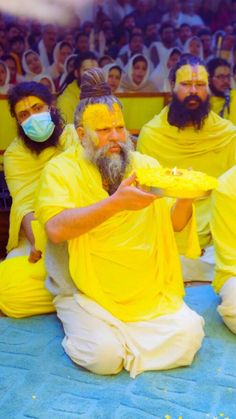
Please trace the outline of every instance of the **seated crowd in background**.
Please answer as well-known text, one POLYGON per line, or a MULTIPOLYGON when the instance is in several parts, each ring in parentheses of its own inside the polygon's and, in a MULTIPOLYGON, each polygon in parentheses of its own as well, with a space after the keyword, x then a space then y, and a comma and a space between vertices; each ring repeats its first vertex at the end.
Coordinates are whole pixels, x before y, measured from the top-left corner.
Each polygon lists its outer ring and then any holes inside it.
POLYGON ((89 52, 94 54, 99 66, 104 68, 107 64, 116 64, 116 69, 105 68, 104 73, 114 93, 125 92, 170 92, 170 86, 168 82, 168 73, 183 53, 190 53, 204 60, 205 64, 210 63, 212 59, 219 58, 225 59, 229 66, 231 78, 230 83, 231 88, 236 87, 233 76, 235 72, 236 58, 235 49, 236 33, 236 1, 227 4, 220 2, 215 10, 211 10, 208 3, 204 1, 200 2, 171 0, 162 4, 154 0, 121 1, 104 0, 94 7, 94 22, 86 21, 81 23, 78 15, 70 27, 61 27, 51 24, 43 25, 38 22, 0 16, 0 94, 5 94, 12 85, 24 80, 34 80, 47 85, 52 93, 61 94, 69 84, 73 82, 74 63, 77 57, 89 52), (3 63, 8 67, 8 72, 3 63))
MULTIPOLYGON (((8 95, 11 114, 17 124, 18 136, 5 151, 4 160, 5 177, 12 199, 7 259, 1 263, 2 276, 0 310, 9 316, 19 317, 56 311, 64 326, 69 313, 69 325, 63 344, 67 353, 75 362, 96 373, 103 374, 115 374, 125 367, 133 377, 146 369, 174 368, 181 365, 189 365, 200 346, 203 336, 203 320, 182 304, 183 284, 178 257, 180 253, 184 279, 193 280, 211 280, 215 268, 214 289, 220 294, 221 302, 218 310, 229 329, 236 334, 235 283, 235 270, 231 267, 235 252, 234 217, 227 217, 228 210, 234 206, 236 117, 233 113, 235 96, 233 75, 236 71, 234 42, 236 38, 235 1, 230 4, 231 16, 223 14, 224 29, 217 27, 217 13, 207 9, 204 2, 198 12, 193 10, 193 3, 188 0, 169 2, 169 9, 152 8, 154 1, 121 2, 116 18, 108 0, 98 6, 95 23, 85 22, 69 29, 35 23, 7 22, 0 18, 0 47, 0 95, 8 95), (146 363, 143 349, 139 368, 135 367, 135 355, 130 363, 122 346, 110 338, 110 329, 106 330, 108 343, 97 350, 97 328, 92 327, 95 349, 91 346, 91 353, 96 362, 92 364, 88 359, 80 358, 83 347, 78 340, 81 330, 76 328, 76 340, 70 329, 71 325, 77 324, 77 313, 83 314, 82 306, 89 301, 87 307, 93 316, 94 302, 107 311, 103 313, 105 322, 110 318, 113 328, 118 320, 123 328, 123 323, 155 320, 155 327, 160 325, 158 317, 169 315, 186 317, 180 326, 184 339, 183 351, 177 357, 172 345, 168 361, 158 364, 156 354, 146 363), (193 206, 192 200, 177 200, 170 212, 165 200, 157 200, 156 196, 130 186, 134 179, 126 168, 158 167, 159 163, 166 167, 191 167, 219 178, 219 186, 213 196, 199 201, 193 206), (130 295, 116 307, 121 291, 114 291, 114 300, 106 297, 110 282, 110 272, 120 279, 127 269, 127 285, 132 283, 132 276, 125 266, 121 277, 110 261, 110 249, 114 250, 113 259, 125 260, 120 251, 121 235, 110 236, 111 222, 118 220, 123 227, 126 246, 130 221, 139 237, 122 251, 125 255, 135 253, 142 233, 150 229, 139 266, 141 300, 135 298, 133 312, 130 295), (126 131, 122 111, 115 93, 124 92, 169 92, 173 93, 169 104, 142 128, 135 153, 126 131), (114 161, 114 165, 120 164, 117 179, 110 173, 110 151, 119 155, 114 161), (150 287, 143 283, 144 273, 141 269, 147 256, 150 262, 150 275, 144 271, 150 287), (174 230, 181 243, 188 244, 192 251, 177 249, 174 237, 174 230), (110 351, 112 368, 105 355, 115 342, 119 352, 110 351), (96 255, 87 263, 73 264, 77 260, 86 262, 85 250, 96 255), (62 268, 70 263, 70 274, 66 279, 66 283, 60 282, 65 273, 62 268), (51 293, 57 295, 53 306, 52 297, 43 286, 48 272, 47 285, 51 293), (91 229, 94 243, 90 251, 87 241, 91 229), (98 261, 101 243, 105 243, 101 265, 98 261), (225 235, 229 251, 224 252, 221 242, 225 235), (39 224, 43 225, 50 240, 46 249, 46 238, 39 224), (160 284, 160 297, 156 291, 156 271, 160 284), (95 276, 83 269, 85 265, 94 268, 95 276), (216 267, 212 255, 214 251, 211 233, 216 247, 216 267), (100 214, 95 205, 106 202, 100 214), (86 199, 78 197, 78 184, 86 199), (193 268, 188 259, 193 257, 197 258, 193 268), (149 258, 151 248, 158 248, 157 259, 155 251, 149 258), (88 300, 84 302, 80 294, 81 289, 88 300), (154 301, 154 311, 149 308, 149 301, 154 301), (121 206, 123 192, 127 198, 121 206), (104 284, 100 288, 100 272, 104 284), (72 303, 72 312, 65 312, 72 303), (154 214, 157 225, 151 223, 154 214), (71 351, 72 340, 76 352, 71 351), (91 192, 100 194, 95 199, 91 192), (140 308, 137 302, 146 303, 140 308), (54 290, 48 286, 51 280, 54 290), (146 290, 151 294, 145 297, 146 290), (88 213, 84 216, 84 207, 88 213)), ((137 262, 134 257, 134 278, 137 284, 137 262)))

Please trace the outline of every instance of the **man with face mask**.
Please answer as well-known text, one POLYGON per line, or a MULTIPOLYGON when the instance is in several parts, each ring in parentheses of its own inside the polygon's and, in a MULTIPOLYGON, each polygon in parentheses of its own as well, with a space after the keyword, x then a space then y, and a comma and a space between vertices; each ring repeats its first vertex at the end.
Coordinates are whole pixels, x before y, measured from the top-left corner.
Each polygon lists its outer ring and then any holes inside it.
MULTIPOLYGON (((170 73, 170 79, 173 95, 170 104, 142 128, 138 141, 137 147, 138 151, 154 157, 165 167, 191 168, 202 171, 212 176, 218 177, 236 163, 236 127, 230 122, 223 119, 214 112, 210 111, 209 98, 208 75, 205 66, 201 60, 189 54, 184 54, 170 73)), ((202 253, 206 250, 205 254, 197 261, 183 260, 184 276, 185 280, 211 280, 213 276, 214 261, 211 255, 212 247, 207 248, 211 243, 211 235, 209 226, 210 210, 210 197, 196 202, 196 207, 198 230, 202 253)))
POLYGON ((18 273, 22 271, 21 261, 30 270, 37 270, 37 267, 31 266, 41 260, 42 254, 40 246, 35 244, 38 238, 32 228, 35 223, 34 206, 35 195, 41 171, 50 159, 67 149, 71 145, 77 142, 78 138, 73 125, 64 126, 59 113, 53 104, 54 98, 44 85, 34 82, 25 82, 15 86, 9 93, 9 102, 11 114, 16 120, 18 131, 18 135, 9 146, 4 155, 4 169, 6 181, 12 198, 12 205, 10 215, 9 240, 7 246, 7 260, 0 264, 0 268, 5 271, 1 276, 1 297, 4 301, 4 307, 0 307, 7 314, 18 317, 45 312, 54 310, 43 284, 44 276, 33 284, 26 274, 24 284, 18 280, 18 273), (17 272, 9 278, 8 267, 10 270, 13 263, 17 272), (38 304, 32 305, 31 297, 36 299, 37 292, 40 296, 38 304), (17 292, 20 286, 21 299, 17 292), (10 300, 11 309, 7 306, 10 300), (17 310, 13 307, 16 301, 17 310), (23 255, 23 259, 15 258, 23 255))
POLYGON ((63 324, 65 332, 63 347, 72 360, 81 366, 97 374, 116 374, 124 368, 129 371, 132 378, 143 371, 166 369, 190 364, 203 339, 203 319, 185 305, 182 300, 183 284, 173 230, 194 230, 191 200, 177 200, 170 210, 166 201, 137 187, 135 170, 160 166, 155 160, 132 151, 132 143, 126 131, 121 106, 117 98, 112 95, 101 70, 95 68, 87 71, 82 78, 80 103, 75 114, 75 125, 84 150, 71 149, 49 163, 42 174, 36 206, 36 215, 45 228, 51 244, 46 253, 47 260, 61 243, 67 243, 68 247, 71 284, 60 276, 64 265, 59 257, 56 262, 62 267, 48 284, 48 288, 58 296, 54 300, 58 316, 63 324))

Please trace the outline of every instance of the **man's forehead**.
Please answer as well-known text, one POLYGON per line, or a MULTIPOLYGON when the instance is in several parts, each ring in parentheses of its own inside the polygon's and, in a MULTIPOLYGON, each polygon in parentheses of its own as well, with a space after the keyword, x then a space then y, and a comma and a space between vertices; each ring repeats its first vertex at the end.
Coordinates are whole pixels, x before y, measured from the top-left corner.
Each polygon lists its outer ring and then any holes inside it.
POLYGON ((85 110, 83 114, 83 118, 82 123, 84 127, 87 127, 93 130, 98 130, 106 128, 110 128, 121 125, 124 126, 124 121, 123 114, 118 104, 114 103, 111 108, 104 104, 93 104, 88 106, 85 110))
POLYGON ((94 59, 86 59, 82 62, 81 67, 84 70, 90 69, 90 68, 95 66, 96 68, 97 64, 97 61, 94 59))
POLYGON ((16 114, 25 110, 30 109, 37 104, 40 104, 45 105, 46 103, 42 100, 39 98, 35 96, 28 96, 21 99, 16 103, 15 108, 15 112, 16 114))
POLYGON ((178 84, 182 82, 185 82, 195 80, 204 82, 208 85, 208 74, 204 66, 202 65, 194 65, 186 64, 179 68, 176 73, 176 84, 178 84))
POLYGON ((230 74, 230 68, 228 66, 224 66, 225 65, 221 66, 218 66, 215 70, 215 74, 230 74))

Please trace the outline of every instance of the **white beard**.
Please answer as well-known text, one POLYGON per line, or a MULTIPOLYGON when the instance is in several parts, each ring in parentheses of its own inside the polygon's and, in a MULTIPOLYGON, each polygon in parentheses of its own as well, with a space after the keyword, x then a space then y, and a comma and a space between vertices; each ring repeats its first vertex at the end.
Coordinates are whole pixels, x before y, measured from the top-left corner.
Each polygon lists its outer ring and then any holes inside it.
MULTIPOLYGON (((126 169, 129 164, 129 152, 134 149, 133 144, 130 138, 128 133, 126 133, 126 143, 118 142, 121 148, 121 152, 112 154, 108 157, 106 156, 107 150, 111 147, 111 143, 101 148, 97 149, 94 145, 92 138, 95 136, 96 138, 96 133, 92 132, 88 132, 83 139, 84 153, 86 158, 94 164, 98 169, 101 175, 103 180, 107 184, 109 193, 110 195, 116 191, 122 180, 126 169)), ((113 141, 113 145, 117 144, 113 141)))
POLYGON ((64 24, 68 23, 73 17, 76 10, 82 9, 82 7, 88 6, 88 2, 92 4, 93 0, 40 0, 40 2, 36 0, 0 0, 0 11, 25 18, 34 19, 47 23, 64 24))

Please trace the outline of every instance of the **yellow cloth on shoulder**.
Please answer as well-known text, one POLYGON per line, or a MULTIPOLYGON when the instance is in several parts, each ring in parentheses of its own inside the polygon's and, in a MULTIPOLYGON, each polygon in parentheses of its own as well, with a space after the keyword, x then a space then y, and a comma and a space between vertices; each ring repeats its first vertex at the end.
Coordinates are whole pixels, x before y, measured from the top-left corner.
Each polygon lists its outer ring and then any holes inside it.
MULTIPOLYGON (((236 125, 236 90, 231 90, 230 93, 230 104, 229 109, 228 111, 227 106, 224 111, 223 118, 229 120, 235 125, 236 125)), ((225 102, 225 98, 212 95, 211 97, 210 95, 210 102, 212 111, 213 111, 219 115, 221 111, 223 108, 225 102)))
POLYGON ((214 241, 216 262, 215 276, 213 282, 213 286, 216 292, 219 292, 221 288, 228 279, 233 276, 236 277, 236 166, 233 167, 219 178, 219 186, 213 194, 212 213, 211 228, 214 241))
POLYGON ((74 80, 73 82, 69 84, 63 92, 58 98, 57 101, 57 106, 60 111, 61 114, 66 123, 71 124, 74 122, 74 117, 75 111, 79 103, 80 99, 80 89, 78 85, 77 80, 74 80))
MULTIPOLYGON (((168 121, 168 107, 165 107, 160 114, 156 116, 142 128, 137 144, 137 150, 144 154, 151 156, 158 160, 163 167, 177 167, 185 169, 190 168, 201 171, 211 176, 218 177, 230 168, 236 163, 236 127, 230 122, 221 118, 215 113, 211 111, 205 121, 201 130, 196 130, 192 127, 187 127, 181 130, 174 126, 171 126, 168 121)), ((200 200, 195 202, 198 231, 201 247, 204 247, 211 242, 211 236, 209 227, 210 211, 210 198, 200 200)))
MULTIPOLYGON (((0 263, 0 310, 8 316, 18 318, 26 317, 34 315, 49 313, 54 312, 55 308, 52 302, 52 296, 45 287, 46 270, 43 257, 36 263, 29 263, 28 256, 18 256, 7 259, 0 263)), ((32 223, 32 228, 35 238, 35 242, 36 248, 44 252, 46 241, 46 236, 44 231, 38 221, 34 220, 32 223)))
MULTIPOLYGON (((68 245, 70 261, 70 272, 74 282, 80 291, 90 298, 94 300, 118 318, 124 321, 139 321, 174 312, 181 306, 184 290, 177 248, 171 222, 170 211, 167 201, 163 198, 156 200, 148 207, 138 211, 123 211, 113 216, 87 233, 68 241, 68 245)), ((36 205, 36 216, 44 224, 51 218, 66 208, 85 207, 96 203, 108 197, 107 192, 103 189, 101 176, 96 167, 87 160, 77 151, 70 149, 66 153, 50 162, 43 172, 39 187, 38 199, 36 205)), ((129 169, 125 176, 129 176, 136 168, 145 167, 157 167, 159 163, 150 157, 134 152, 130 154, 131 162, 129 169)))
MULTIPOLYGON (((12 140, 16 135, 17 134, 16 123, 15 119, 11 116, 9 109, 9 106, 7 97, 3 96, 3 98, 0 94, 0 113, 1 117, 0 130, 0 150, 3 151, 8 147, 12 140)), ((4 156, 0 155, 0 165, 3 161, 3 157, 4 156)))
POLYGON ((23 217, 27 214, 34 211, 34 207, 35 193, 42 170, 48 161, 62 152, 72 145, 77 144, 79 140, 75 129, 73 125, 67 125, 64 129, 62 135, 60 136, 59 143, 56 147, 49 147, 44 150, 38 155, 28 149, 20 138, 16 138, 7 149, 4 155, 4 170, 7 184, 11 195, 13 199, 10 215, 10 219, 9 238, 7 248, 8 252, 18 246, 20 228, 23 217))

